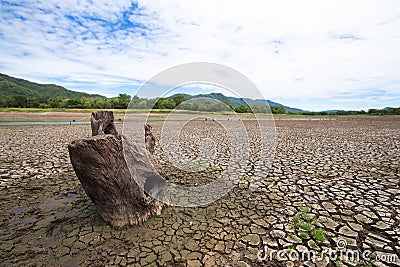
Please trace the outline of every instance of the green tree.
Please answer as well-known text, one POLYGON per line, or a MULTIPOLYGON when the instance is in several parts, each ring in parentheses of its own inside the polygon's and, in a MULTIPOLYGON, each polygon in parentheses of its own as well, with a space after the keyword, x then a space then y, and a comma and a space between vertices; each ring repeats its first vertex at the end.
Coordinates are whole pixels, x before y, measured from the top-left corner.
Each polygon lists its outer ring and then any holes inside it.
POLYGON ((174 95, 172 98, 173 102, 174 100, 175 106, 175 107, 179 105, 183 102, 185 101, 185 99, 183 95, 174 95))
POLYGON ((274 114, 285 114, 287 113, 286 109, 282 106, 272 106, 271 108, 271 112, 274 114))
POLYGON ((48 103, 49 107, 54 108, 62 108, 63 106, 63 99, 59 97, 53 97, 55 98, 50 98, 48 101, 48 103))
POLYGON ((81 108, 81 103, 80 98, 70 98, 72 99, 67 99, 65 103, 66 106, 64 107, 71 108, 81 108))
POLYGON ((155 109, 173 109, 175 107, 175 103, 172 99, 166 98, 161 98, 159 99, 158 99, 154 106, 155 109))
POLYGON ((16 95, 14 98, 15 103, 15 107, 26 108, 27 106, 27 98, 21 95, 16 95))
POLYGON ((238 113, 251 113, 252 111, 252 109, 246 104, 244 105, 238 106, 234 108, 234 111, 238 113))
POLYGON ((123 93, 120 93, 118 96, 118 106, 119 106, 118 108, 126 109, 128 106, 131 100, 131 96, 127 94, 123 93))

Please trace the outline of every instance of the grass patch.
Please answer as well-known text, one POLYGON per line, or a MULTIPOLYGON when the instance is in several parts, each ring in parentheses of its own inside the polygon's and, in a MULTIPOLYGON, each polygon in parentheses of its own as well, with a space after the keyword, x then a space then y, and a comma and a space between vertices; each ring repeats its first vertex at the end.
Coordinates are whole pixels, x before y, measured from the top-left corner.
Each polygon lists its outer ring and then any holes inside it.
POLYGON ((296 241, 300 241, 299 236, 298 238, 295 234, 291 233, 286 234, 288 235, 288 237, 296 241))
POLYGON ((305 213, 310 212, 310 208, 302 205, 301 203, 299 206, 299 208, 300 212, 304 212, 305 213))
POLYGON ((367 218, 361 217, 359 221, 364 222, 362 223, 366 223, 367 220, 365 219, 367 218))
POLYGON ((301 220, 300 215, 298 214, 296 214, 293 218, 296 224, 300 222, 301 220))
POLYGON ((325 235, 325 231, 321 228, 317 228, 319 229, 315 229, 312 233, 313 238, 317 241, 322 242, 326 241, 327 239, 325 235))
POLYGON ((340 260, 336 260, 335 262, 335 266, 339 266, 338 267, 342 266, 342 261, 340 260))
POLYGON ((310 231, 312 226, 311 225, 311 224, 307 222, 299 221, 296 225, 301 229, 308 231, 310 231))
POLYGON ((303 231, 299 231, 299 235, 301 239, 306 240, 310 238, 309 234, 308 233, 303 231))
POLYGON ((318 249, 318 247, 317 243, 313 240, 311 240, 310 243, 311 248, 316 249, 318 249))
MULTIPOLYGON (((291 229, 296 230, 297 236, 300 237, 303 241, 311 239, 308 245, 315 249, 319 248, 318 243, 323 242, 327 240, 327 238, 325 234, 325 230, 321 228, 321 225, 316 218, 311 221, 310 215, 307 214, 312 210, 310 208, 303 205, 303 204, 299 204, 298 212, 294 215, 293 219, 294 223, 290 225, 291 229)), ((295 240, 296 235, 288 232, 288 236, 295 240)))
MULTIPOLYGON (((100 109, 93 109, 71 108, 0 108, 0 112, 28 112, 32 113, 49 112, 68 112, 85 113, 89 113, 100 110, 109 110, 113 111, 114 114, 125 114, 127 110, 125 109, 106 109, 108 108, 100 109)), ((135 109, 130 109, 129 108, 128 113, 143 113, 151 111, 149 110, 142 109, 133 110, 135 109)))

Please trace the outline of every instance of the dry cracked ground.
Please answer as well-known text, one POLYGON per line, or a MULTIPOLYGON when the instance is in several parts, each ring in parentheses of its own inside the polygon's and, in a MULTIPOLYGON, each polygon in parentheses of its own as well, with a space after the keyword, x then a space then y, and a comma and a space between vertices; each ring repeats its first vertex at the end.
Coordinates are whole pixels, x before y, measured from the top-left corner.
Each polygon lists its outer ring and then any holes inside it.
MULTIPOLYGON (((7 266, 193 266, 400 266, 400 117, 388 117, 341 118, 328 120, 301 119, 275 120, 278 139, 276 153, 270 170, 248 173, 233 190, 217 201, 205 206, 194 208, 172 207, 165 208, 160 216, 151 218, 143 224, 125 229, 113 229, 103 222, 92 203, 83 190, 70 165, 67 149, 69 141, 90 135, 89 125, 1 126, 0 169, 0 266, 7 266), (253 192, 247 188, 252 178, 263 178, 261 186, 253 192)), ((167 165, 166 171, 170 179, 178 183, 207 179, 211 180, 218 175, 219 168, 211 168, 190 177, 167 165)), ((202 130, 217 131, 218 123, 197 122, 202 130)), ((196 131, 194 127, 187 127, 186 131, 196 131)), ((188 153, 197 153, 195 149, 187 149, 188 153)))

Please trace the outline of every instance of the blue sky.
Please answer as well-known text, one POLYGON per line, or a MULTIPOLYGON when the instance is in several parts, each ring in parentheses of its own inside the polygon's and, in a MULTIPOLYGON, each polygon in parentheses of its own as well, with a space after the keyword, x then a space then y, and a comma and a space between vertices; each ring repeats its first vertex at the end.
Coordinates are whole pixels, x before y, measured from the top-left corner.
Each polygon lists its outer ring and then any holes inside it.
POLYGON ((0 72, 42 83, 56 83, 71 89, 112 96, 122 92, 133 94, 138 87, 157 73, 175 65, 197 61, 224 64, 244 74, 256 84, 265 98, 290 106, 310 110, 382 108, 388 106, 400 106, 400 5, 397 0, 386 1, 353 0, 349 1, 194 1, 157 0, 138 2, 127 0, 61 0, 35 1, 31 0, 9 1, 0 0, 0 72))

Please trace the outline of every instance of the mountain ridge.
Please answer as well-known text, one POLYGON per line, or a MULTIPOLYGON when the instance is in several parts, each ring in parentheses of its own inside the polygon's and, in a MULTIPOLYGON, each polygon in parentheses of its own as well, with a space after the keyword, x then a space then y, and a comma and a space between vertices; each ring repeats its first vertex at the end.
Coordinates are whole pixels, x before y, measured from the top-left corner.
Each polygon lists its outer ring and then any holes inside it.
POLYGON ((1 73, 0 74, 0 97, 16 97, 35 98, 58 97, 65 98, 88 97, 98 97, 105 98, 104 96, 97 94, 91 94, 70 90, 58 85, 54 84, 42 84, 29 81, 21 78, 17 78, 1 73))
POLYGON ((266 99, 258 99, 244 98, 232 97, 226 96, 221 93, 211 93, 207 94, 200 94, 192 96, 191 98, 202 97, 207 97, 215 99, 222 101, 226 101, 234 106, 248 105, 254 107, 252 106, 258 105, 262 107, 266 106, 267 104, 271 107, 283 107, 289 112, 294 113, 299 112, 303 112, 303 110, 296 108, 291 107, 266 99))
MULTIPOLYGON (((7 98, 11 98, 18 99, 18 102, 31 101, 36 99, 57 98, 68 98, 72 99, 85 97, 90 98, 107 98, 99 94, 90 94, 71 90, 59 85, 53 84, 42 84, 29 81, 25 79, 13 77, 2 73, 0 73, 0 98, 6 99, 7 98)), ((302 112, 303 110, 286 106, 282 104, 268 100, 262 99, 258 99, 242 98, 226 96, 221 93, 211 93, 207 94, 199 94, 195 95, 185 94, 176 94, 166 98, 172 98, 177 95, 182 95, 185 100, 201 97, 205 97, 227 102, 232 106, 236 107, 244 105, 265 107, 267 104, 271 107, 283 107, 287 112, 291 113, 302 112)))

